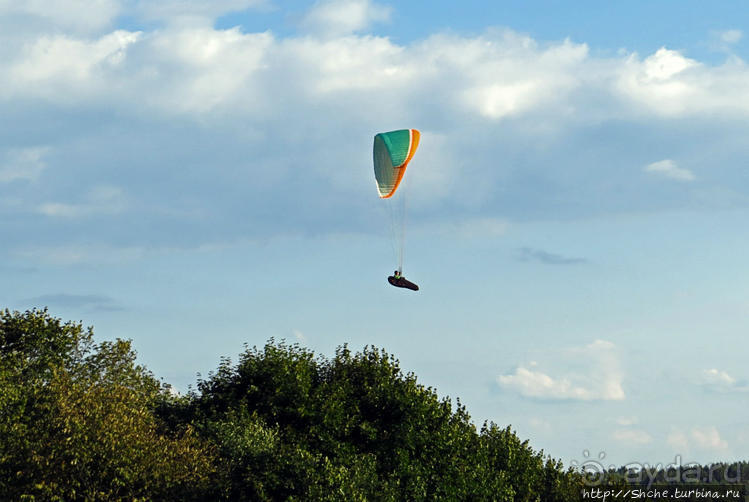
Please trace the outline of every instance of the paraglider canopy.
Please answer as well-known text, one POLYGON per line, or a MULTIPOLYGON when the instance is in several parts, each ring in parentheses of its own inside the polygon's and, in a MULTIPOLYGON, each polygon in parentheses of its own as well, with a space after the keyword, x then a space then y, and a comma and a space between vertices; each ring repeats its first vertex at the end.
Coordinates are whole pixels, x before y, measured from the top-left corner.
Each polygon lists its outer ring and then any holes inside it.
POLYGON ((411 160, 418 146, 420 138, 420 132, 415 129, 404 129, 377 134, 374 139, 373 155, 374 163, 374 171, 380 198, 389 198, 395 193, 403 178, 407 165, 411 160))

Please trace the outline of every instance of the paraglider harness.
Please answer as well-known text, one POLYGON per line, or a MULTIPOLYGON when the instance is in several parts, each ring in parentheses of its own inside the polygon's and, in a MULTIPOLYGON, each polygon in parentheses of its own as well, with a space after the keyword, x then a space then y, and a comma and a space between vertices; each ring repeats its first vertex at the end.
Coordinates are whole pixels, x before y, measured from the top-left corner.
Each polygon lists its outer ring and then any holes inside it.
POLYGON ((388 276, 388 282, 392 285, 396 287, 410 289, 416 291, 420 290, 419 289, 418 285, 406 279, 401 274, 399 270, 395 270, 393 276, 388 276))

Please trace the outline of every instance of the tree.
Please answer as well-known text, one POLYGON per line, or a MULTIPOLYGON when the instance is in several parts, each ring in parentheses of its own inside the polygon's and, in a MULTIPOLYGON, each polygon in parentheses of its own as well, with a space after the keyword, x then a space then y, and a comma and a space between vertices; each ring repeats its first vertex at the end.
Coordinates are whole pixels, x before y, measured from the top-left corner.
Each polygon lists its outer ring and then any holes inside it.
POLYGON ((185 396, 176 397, 137 361, 129 341, 119 340, 95 343, 92 329, 51 317, 46 310, 14 312, 0 311, 0 491, 5 499, 67 501, 147 500, 366 501, 579 501, 583 478, 520 440, 512 430, 487 423, 478 431, 464 406, 419 383, 413 373, 404 374, 394 356, 371 346, 356 354, 343 345, 330 360, 299 346, 271 340, 262 348, 245 349, 236 364, 224 358, 216 371, 185 396))
POLYGON ((213 464, 211 450, 194 435, 189 427, 169 435, 162 432, 153 410, 157 403, 170 400, 166 389, 142 367, 135 364, 135 355, 128 341, 93 343, 93 329, 51 318, 45 309, 22 313, 5 310, 0 317, 0 482, 0 492, 11 499, 46 500, 151 500, 155 497, 189 499, 207 488, 213 464))
POLYGON ((545 459, 508 429, 501 429, 490 423, 479 434, 459 400, 454 408, 449 398, 440 399, 434 390, 420 385, 414 374, 403 374, 397 360, 383 350, 367 347, 361 353, 353 353, 345 346, 339 348, 332 360, 317 356, 302 347, 269 341, 262 350, 254 347, 241 354, 236 365, 224 358, 217 371, 198 384, 198 390, 177 406, 168 406, 159 411, 171 427, 191 426, 217 446, 220 456, 224 500, 381 500, 385 501, 478 500, 492 501, 575 500, 579 494, 573 483, 565 482, 575 476, 561 471, 561 464, 545 459))

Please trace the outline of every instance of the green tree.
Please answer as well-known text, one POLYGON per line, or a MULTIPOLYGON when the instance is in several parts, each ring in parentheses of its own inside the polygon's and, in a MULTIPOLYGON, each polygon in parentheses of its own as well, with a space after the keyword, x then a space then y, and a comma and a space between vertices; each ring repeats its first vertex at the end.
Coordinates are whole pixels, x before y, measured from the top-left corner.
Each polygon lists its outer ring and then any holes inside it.
POLYGON ((396 358, 371 346, 356 354, 343 345, 330 360, 298 346, 270 340, 263 348, 245 349, 235 365, 227 358, 187 396, 176 397, 137 362, 129 341, 94 342, 92 329, 54 319, 44 310, 13 312, 0 311, 0 492, 5 500, 126 501, 164 500, 345 501, 579 501, 583 476, 563 469, 560 463, 534 450, 511 430, 488 422, 478 431, 464 406, 420 384, 412 373, 404 374, 396 358))
POLYGON ((0 491, 10 500, 149 500, 175 497, 189 499, 207 489, 213 463, 210 450, 187 427, 170 435, 162 433, 153 410, 157 403, 170 400, 166 389, 143 368, 135 364, 135 355, 128 341, 94 343, 92 329, 50 317, 45 309, 21 313, 4 310, 0 318, 0 491))
POLYGON ((414 374, 404 374, 395 357, 371 346, 356 354, 343 345, 331 360, 317 356, 300 346, 270 341, 262 348, 246 349, 234 366, 227 358, 185 401, 159 411, 171 428, 191 425, 214 444, 221 455, 218 468, 222 478, 223 500, 381 500, 385 501, 478 500, 492 501, 571 500, 578 499, 573 473, 562 472, 560 463, 545 459, 509 430, 490 424, 478 432, 461 402, 454 406, 449 398, 440 399, 434 390, 420 385, 414 374))

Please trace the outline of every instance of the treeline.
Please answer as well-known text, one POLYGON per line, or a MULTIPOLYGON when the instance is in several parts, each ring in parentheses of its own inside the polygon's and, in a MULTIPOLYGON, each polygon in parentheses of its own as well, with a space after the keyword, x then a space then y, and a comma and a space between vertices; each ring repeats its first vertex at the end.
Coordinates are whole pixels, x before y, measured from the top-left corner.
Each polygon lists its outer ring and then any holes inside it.
POLYGON ((711 464, 699 464, 690 462, 667 465, 629 467, 625 466, 608 469, 603 476, 595 475, 588 476, 588 485, 592 486, 598 483, 645 487, 656 485, 661 486, 683 486, 698 485, 702 486, 721 485, 726 486, 735 485, 746 486, 749 482, 749 462, 741 461, 730 463, 718 462, 711 464))
POLYGON ((448 500, 574 500, 579 490, 579 477, 563 470, 561 464, 530 448, 509 429, 487 424, 477 431, 462 404, 455 407, 399 368, 398 361, 383 351, 370 348, 356 354, 341 346, 332 359, 322 358, 299 346, 271 341, 262 349, 248 348, 234 365, 226 360, 188 396, 175 396, 146 369, 138 364, 128 341, 94 343, 92 329, 51 317, 46 310, 12 312, 5 310, 0 317, 0 497, 4 500, 207 500, 389 501, 448 500))
POLYGON ((271 340, 262 348, 246 348, 235 364, 226 359, 188 395, 178 396, 138 363, 129 341, 94 342, 92 328, 54 318, 45 309, 23 312, 0 311, 0 500, 56 501, 153 501, 436 501, 579 501, 586 479, 519 439, 511 429, 487 423, 477 430, 463 405, 440 399, 434 390, 420 385, 413 374, 404 374, 394 356, 372 347, 355 353, 341 346, 332 358, 318 357, 305 348, 271 340))

